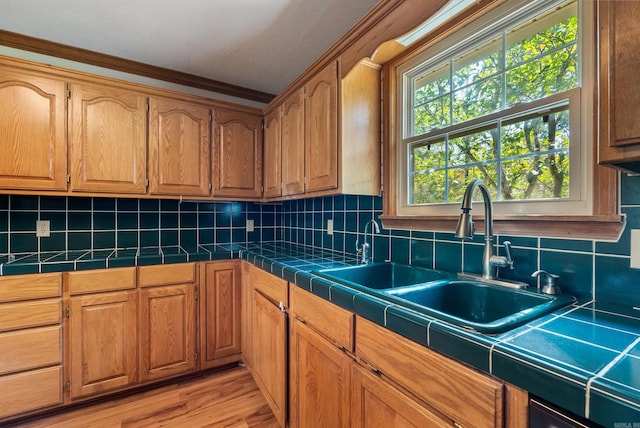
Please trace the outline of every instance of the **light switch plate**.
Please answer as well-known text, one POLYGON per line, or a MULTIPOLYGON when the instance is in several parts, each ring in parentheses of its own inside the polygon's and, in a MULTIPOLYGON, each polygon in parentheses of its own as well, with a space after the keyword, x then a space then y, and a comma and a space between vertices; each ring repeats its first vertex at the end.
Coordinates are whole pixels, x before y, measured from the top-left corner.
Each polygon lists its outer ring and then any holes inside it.
POLYGON ((631 229, 631 247, 630 251, 631 257, 630 266, 631 268, 640 269, 640 229, 631 229))
POLYGON ((333 219, 328 219, 327 222, 327 234, 329 235, 333 235, 333 219))
POLYGON ((246 228, 247 232, 253 232, 254 230, 254 220, 250 219, 252 220, 246 220, 246 228))
POLYGON ((36 223, 36 236, 39 237, 50 237, 50 221, 48 220, 37 220, 36 223))

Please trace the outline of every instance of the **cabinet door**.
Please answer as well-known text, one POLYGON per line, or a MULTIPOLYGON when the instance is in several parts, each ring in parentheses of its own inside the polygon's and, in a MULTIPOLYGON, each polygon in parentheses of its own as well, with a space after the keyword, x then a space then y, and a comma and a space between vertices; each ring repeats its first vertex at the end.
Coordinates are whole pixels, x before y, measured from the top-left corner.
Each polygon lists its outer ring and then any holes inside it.
POLYGON ((140 368, 142 381, 154 380, 192 371, 196 369, 195 288, 193 284, 181 284, 169 286, 146 288, 140 291, 141 300, 140 305, 140 368))
POLYGON ((640 114, 640 88, 637 84, 637 73, 640 66, 640 57, 636 54, 640 48, 640 40, 635 29, 640 18, 640 3, 633 1, 598 1, 600 56, 600 135, 599 162, 607 164, 611 164, 625 170, 636 172, 640 171, 640 123, 637 119, 640 114))
POLYGON ((428 427, 454 427, 453 421, 449 420, 423 405, 371 373, 356 365, 353 374, 353 395, 352 400, 353 428, 392 427, 413 427, 417 428, 428 427))
POLYGON ((254 300, 253 293, 253 289, 251 281, 251 264, 247 262, 242 262, 242 288, 241 292, 242 308, 242 358, 248 370, 252 373, 253 364, 252 351, 253 347, 252 343, 253 331, 253 321, 254 311, 253 304, 254 300))
POLYGON ((0 187, 14 189, 47 190, 66 190, 67 165, 66 160, 66 82, 4 66, 0 69, 0 148, 2 155, 0 159, 0 187))
POLYGON ((264 196, 267 198, 281 197, 281 128, 280 109, 277 109, 265 116, 264 149, 264 196))
POLYGON ((65 370, 70 379, 70 395, 72 399, 123 387, 135 383, 138 377, 137 350, 138 340, 137 305, 137 291, 127 291, 125 292, 104 293, 70 298, 70 310, 68 324, 70 350, 67 354, 70 362, 65 370))
POLYGON ((219 262, 205 263, 201 264, 200 287, 200 347, 202 355, 201 368, 209 368, 239 360, 241 353, 241 323, 240 290, 241 282, 240 267, 238 262, 233 261, 229 262, 219 262))
POLYGON ((305 189, 304 181, 305 167, 305 142, 304 89, 301 89, 288 97, 281 106, 282 118, 281 130, 282 146, 282 191, 283 195, 294 195, 304 193, 305 189))
POLYGON ((351 417, 351 381, 352 359, 340 349, 298 319, 293 319, 291 325, 290 360, 290 426, 303 428, 328 427, 349 427, 351 417))
POLYGON ((253 291, 254 311, 252 336, 253 342, 252 350, 253 376, 280 425, 285 427, 287 395, 286 385, 287 381, 287 360, 286 356, 287 336, 287 321, 286 314, 277 306, 258 291, 253 291))
POLYGON ((251 114, 232 111, 216 110, 214 114, 213 167, 213 196, 260 198, 262 194, 262 121, 260 116, 251 114))
POLYGON ((72 84, 71 89, 71 101, 69 143, 70 154, 71 186, 72 191, 123 193, 146 193, 146 97, 140 93, 118 88, 85 84, 72 84))
POLYGON ((158 98, 150 98, 149 103, 149 191, 153 194, 184 195, 200 196, 209 194, 210 174, 210 111, 208 107, 184 101, 158 98))
POLYGON ((338 188, 338 179, 337 175, 338 167, 337 102, 337 62, 333 62, 322 71, 313 77, 305 86, 306 99, 305 112, 305 147, 306 151, 305 160, 306 191, 311 192, 338 188))

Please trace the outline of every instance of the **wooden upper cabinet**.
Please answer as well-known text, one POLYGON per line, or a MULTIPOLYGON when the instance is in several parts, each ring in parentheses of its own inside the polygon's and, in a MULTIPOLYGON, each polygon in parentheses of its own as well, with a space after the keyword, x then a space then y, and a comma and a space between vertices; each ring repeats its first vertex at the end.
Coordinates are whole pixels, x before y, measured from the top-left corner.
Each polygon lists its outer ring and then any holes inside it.
POLYGON ((281 107, 281 131, 282 153, 282 195, 294 195, 304 193, 305 189, 304 181, 305 167, 305 118, 304 89, 300 89, 285 100, 281 107))
POLYGON ((306 99, 305 114, 305 163, 306 191, 310 192, 338 188, 338 139, 337 126, 338 118, 337 111, 338 89, 337 62, 333 61, 327 67, 313 77, 305 86, 306 99))
POLYGON ((149 193, 154 194, 183 195, 203 196, 209 194, 210 176, 210 111, 208 107, 193 103, 173 99, 152 97, 149 101, 149 193))
POLYGON ((69 146, 70 153, 71 191, 122 193, 146 193, 146 121, 146 96, 141 93, 120 88, 99 85, 73 83, 71 89, 69 146))
POLYGON ((261 115, 235 111, 218 109, 214 111, 214 121, 213 128, 214 132, 213 147, 213 196, 250 198, 262 198, 262 120, 261 115))
POLYGON ((281 124, 280 109, 276 109, 265 116, 264 145, 264 198, 271 198, 278 197, 282 195, 281 187, 281 124))
POLYGON ((67 183, 66 144, 66 82, 50 77, 2 65, 0 69, 0 149, 2 153, 0 157, 0 187, 12 189, 45 190, 66 190, 67 183))
POLYGON ((635 29, 640 18, 640 3, 632 1, 598 1, 600 54, 599 63, 600 85, 600 129, 599 162, 608 165, 632 172, 640 172, 640 120, 640 87, 637 83, 637 73, 640 68, 640 57, 636 54, 640 48, 640 40, 635 29))

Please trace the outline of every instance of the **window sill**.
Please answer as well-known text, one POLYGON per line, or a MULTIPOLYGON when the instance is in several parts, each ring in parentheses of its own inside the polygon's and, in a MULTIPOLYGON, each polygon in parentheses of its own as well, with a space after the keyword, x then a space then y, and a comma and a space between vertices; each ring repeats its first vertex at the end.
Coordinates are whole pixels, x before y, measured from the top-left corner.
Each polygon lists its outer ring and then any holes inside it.
MULTIPOLYGON (((627 218, 623 215, 569 216, 552 216, 523 215, 519 216, 495 216, 494 221, 494 234, 499 235, 534 236, 581 239, 604 241, 617 241, 624 230, 627 218)), ((421 216, 401 216, 383 215, 379 217, 386 229, 404 229, 454 233, 457 224, 458 216, 437 217, 421 216)), ((483 233, 484 228, 483 216, 473 216, 478 234, 483 233)))

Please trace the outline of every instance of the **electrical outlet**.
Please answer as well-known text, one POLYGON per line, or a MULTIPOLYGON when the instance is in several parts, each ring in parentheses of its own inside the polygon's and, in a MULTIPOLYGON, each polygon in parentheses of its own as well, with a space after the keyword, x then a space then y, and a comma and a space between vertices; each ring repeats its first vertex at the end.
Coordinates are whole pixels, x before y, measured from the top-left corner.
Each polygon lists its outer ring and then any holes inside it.
POLYGON ((249 220, 246 220, 246 231, 249 232, 253 232, 254 230, 254 220, 250 219, 252 220, 247 219, 249 220))
POLYGON ((329 235, 333 235, 333 219, 328 219, 327 222, 327 234, 329 235))
POLYGON ((36 236, 39 237, 50 237, 50 221, 48 220, 37 220, 36 223, 36 236))
POLYGON ((640 229, 632 229, 631 232, 630 265, 631 268, 640 269, 640 229))

